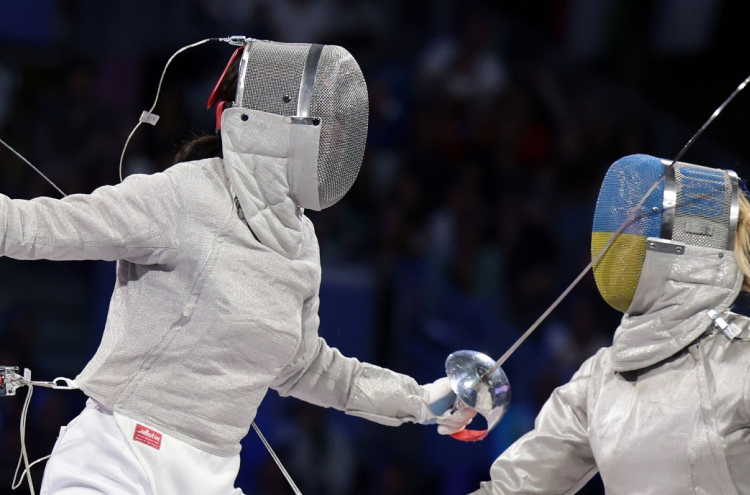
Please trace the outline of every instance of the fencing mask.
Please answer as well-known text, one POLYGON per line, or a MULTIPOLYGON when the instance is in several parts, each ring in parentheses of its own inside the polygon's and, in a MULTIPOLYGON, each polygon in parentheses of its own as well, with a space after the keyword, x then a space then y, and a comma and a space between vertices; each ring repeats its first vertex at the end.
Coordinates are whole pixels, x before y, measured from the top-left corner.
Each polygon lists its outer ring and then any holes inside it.
MULTIPOLYGON (((601 295, 614 308, 626 312, 632 301, 640 279, 646 253, 648 238, 661 238, 686 244, 733 251, 739 212, 739 184, 737 175, 733 172, 677 162, 668 172, 605 254, 593 265, 594 276, 601 295)), ((596 256, 643 196, 672 162, 647 155, 631 155, 616 161, 607 172, 600 190, 595 212, 592 233, 592 256, 596 256)))
MULTIPOLYGON (((288 173, 291 195, 298 205, 304 208, 319 210, 329 207, 341 199, 354 183, 362 163, 368 127, 368 98, 366 84, 358 64, 349 52, 339 46, 310 44, 296 44, 254 40, 248 40, 234 55, 240 57, 235 106, 286 117, 292 139, 288 173)), ((209 107, 216 101, 215 92, 209 100, 209 107)))

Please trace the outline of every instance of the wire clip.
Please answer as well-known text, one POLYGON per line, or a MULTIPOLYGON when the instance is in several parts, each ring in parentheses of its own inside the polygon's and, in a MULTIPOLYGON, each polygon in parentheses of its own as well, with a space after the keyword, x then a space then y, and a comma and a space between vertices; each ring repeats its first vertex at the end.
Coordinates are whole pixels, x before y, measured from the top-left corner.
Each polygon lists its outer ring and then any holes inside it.
POLYGON ((19 368, 15 367, 0 366, 0 397, 7 396, 13 396, 16 394, 16 390, 22 386, 23 378, 18 372, 19 368))
POLYGON ((742 331, 738 326, 733 323, 729 323, 723 318, 714 310, 710 310, 706 313, 713 321, 714 326, 721 330, 727 338, 731 341, 737 337, 742 331))
POLYGON ((25 386, 38 386, 60 390, 74 390, 78 388, 74 380, 63 377, 58 377, 49 382, 45 381, 31 381, 31 371, 26 368, 22 376, 18 373, 19 367, 0 366, 0 397, 7 396, 15 396, 18 388, 25 386))
POLYGON ((29 406, 34 386, 38 386, 62 390, 69 390, 78 389, 75 381, 64 377, 59 377, 50 382, 31 380, 31 371, 26 367, 22 376, 18 374, 19 367, 0 366, 0 397, 15 395, 17 389, 27 385, 28 389, 21 415, 20 433, 21 453, 11 484, 13 490, 17 489, 22 484, 25 476, 28 482, 31 495, 36 495, 30 472, 32 466, 49 458, 49 454, 29 464, 26 448, 26 420, 29 406), (22 464, 25 468, 19 478, 18 473, 22 464))
POLYGON ((246 44, 248 38, 244 36, 235 35, 225 38, 219 38, 219 41, 227 43, 234 46, 242 46, 246 44))
POLYGON ((159 115, 154 114, 144 110, 141 115, 139 119, 139 122, 151 124, 151 125, 155 126, 159 119, 159 115))

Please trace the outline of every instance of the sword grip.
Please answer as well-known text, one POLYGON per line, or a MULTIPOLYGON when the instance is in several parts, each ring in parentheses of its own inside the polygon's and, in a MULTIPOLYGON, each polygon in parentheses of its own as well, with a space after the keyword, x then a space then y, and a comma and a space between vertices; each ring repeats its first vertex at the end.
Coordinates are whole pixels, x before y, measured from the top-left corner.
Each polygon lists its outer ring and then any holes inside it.
POLYGON ((467 430, 465 429, 450 435, 450 437, 463 442, 474 442, 482 440, 488 436, 488 430, 467 430))

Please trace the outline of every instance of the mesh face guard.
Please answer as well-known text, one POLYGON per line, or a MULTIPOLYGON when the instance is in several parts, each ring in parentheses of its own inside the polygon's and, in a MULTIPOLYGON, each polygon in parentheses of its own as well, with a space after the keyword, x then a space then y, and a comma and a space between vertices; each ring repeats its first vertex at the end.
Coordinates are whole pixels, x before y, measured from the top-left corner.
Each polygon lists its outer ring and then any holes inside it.
MULTIPOLYGON (((613 307, 623 312, 630 306, 639 282, 645 258, 647 239, 651 237, 666 239, 688 244, 732 251, 739 213, 739 195, 738 178, 734 172, 677 162, 644 203, 633 219, 593 268, 596 282, 602 296, 613 307)), ((597 202, 592 233, 592 257, 598 253, 634 207, 671 162, 646 155, 633 155, 618 160, 611 166, 604 179, 597 202)))
POLYGON ((291 117, 296 125, 321 125, 317 164, 317 192, 319 208, 300 204, 300 206, 321 209, 329 207, 339 201, 351 187, 357 177, 363 158, 368 126, 368 98, 366 85, 359 66, 349 52, 339 46, 283 43, 252 40, 245 45, 239 69, 236 104, 241 107, 291 117))

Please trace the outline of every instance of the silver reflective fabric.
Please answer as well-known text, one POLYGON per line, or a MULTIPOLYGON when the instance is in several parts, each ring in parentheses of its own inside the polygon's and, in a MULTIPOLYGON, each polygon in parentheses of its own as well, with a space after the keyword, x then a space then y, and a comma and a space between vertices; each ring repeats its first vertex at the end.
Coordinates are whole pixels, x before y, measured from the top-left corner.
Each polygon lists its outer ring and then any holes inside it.
POLYGON ((612 360, 615 371, 619 372, 640 369, 659 363, 683 349, 705 332, 712 322, 705 312, 712 309, 720 313, 729 309, 741 290, 743 276, 732 251, 687 245, 650 238, 649 243, 664 246, 684 247, 684 251, 680 254, 651 249, 647 251, 641 279, 632 304, 615 333, 612 350, 612 360))
POLYGON ((382 424, 390 426, 397 426, 407 421, 416 422, 424 405, 416 398, 424 395, 423 387, 418 387, 412 379, 389 370, 370 365, 361 367, 353 381, 348 401, 345 410, 348 415, 360 417, 382 424))
POLYGON ((243 214, 251 229, 263 245, 288 258, 294 259, 300 256, 304 247, 304 231, 309 221, 296 206, 290 195, 290 187, 288 169, 290 165, 290 151, 293 141, 293 132, 298 126, 300 131, 315 132, 313 127, 288 124, 283 117, 269 113, 238 108, 230 108, 222 114, 222 127, 225 169, 232 192, 241 204, 243 214))
POLYGON ((535 421, 535 429, 518 440, 493 463, 489 480, 473 495, 496 495, 538 493, 575 494, 598 470, 608 495, 750 494, 750 431, 750 340, 749 319, 726 311, 739 293, 743 277, 731 251, 688 245, 684 254, 647 250, 642 279, 633 302, 633 314, 626 315, 616 333, 614 347, 604 348, 584 363, 569 383, 555 390, 535 421), (714 327, 706 311, 715 309, 743 330, 740 339, 730 341, 714 327))
POLYGON ((317 208, 297 199, 301 206, 316 209, 327 208, 341 199, 354 183, 362 163, 367 133, 369 104, 365 80, 357 63, 348 51, 338 46, 282 43, 254 40, 245 46, 238 79, 237 106, 289 117, 310 117, 307 121, 296 125, 321 125, 317 163, 311 165, 317 172, 316 182, 310 186, 317 190, 317 208))
POLYGON ((320 405, 363 414, 370 412, 395 424, 418 419, 421 403, 408 397, 424 392, 413 379, 343 356, 318 336, 321 270, 318 245, 313 226, 285 194, 288 184, 270 160, 279 143, 270 137, 265 148, 262 134, 249 149, 247 141, 234 142, 232 136, 246 135, 240 126, 252 124, 241 119, 242 109, 231 109, 224 113, 224 160, 217 158, 179 164, 160 174, 129 176, 121 185, 101 187, 89 195, 71 195, 62 200, 39 198, 29 201, 11 200, 0 194, 0 255, 21 259, 83 260, 117 260, 117 277, 102 341, 95 355, 75 381, 86 394, 117 413, 150 426, 206 452, 222 456, 237 454, 268 388, 320 405), (259 171, 234 191, 243 202, 255 205, 257 218, 251 219, 259 237, 281 244, 291 239, 297 256, 286 256, 257 240, 239 217, 229 187, 234 186, 226 168, 241 164, 259 171), (378 376, 377 391, 368 377, 378 376))

